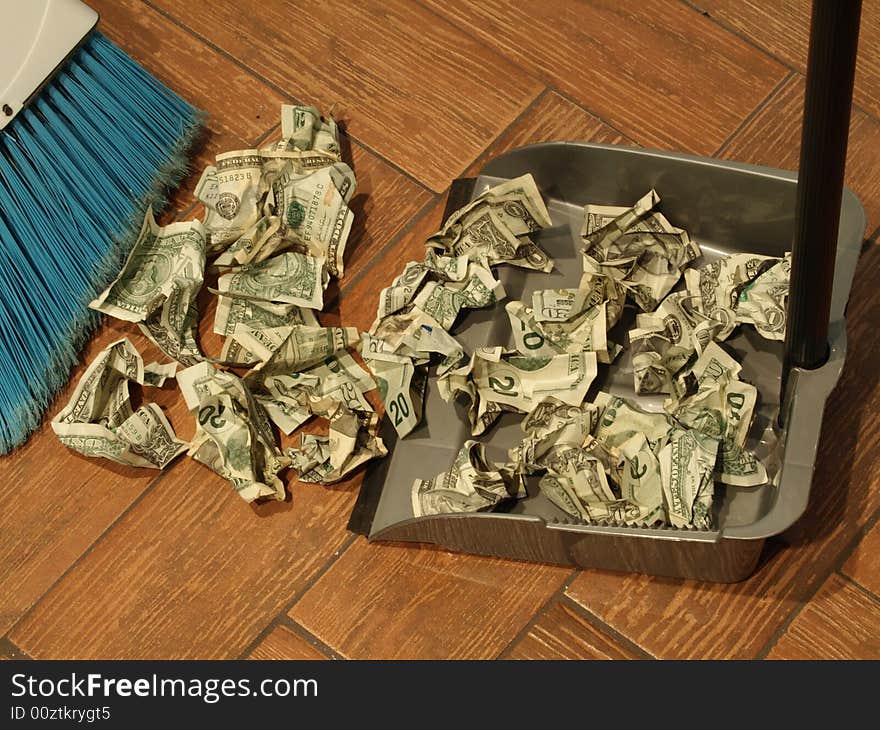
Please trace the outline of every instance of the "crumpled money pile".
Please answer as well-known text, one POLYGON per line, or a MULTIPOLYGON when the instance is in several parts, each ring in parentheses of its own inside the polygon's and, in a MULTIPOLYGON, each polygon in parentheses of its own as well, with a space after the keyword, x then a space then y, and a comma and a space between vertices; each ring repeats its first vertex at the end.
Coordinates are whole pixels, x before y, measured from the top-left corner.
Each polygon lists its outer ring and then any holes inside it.
MULTIPOLYGON (((548 272, 554 267, 550 258, 529 238, 529 234, 551 225, 548 211, 531 175, 525 175, 491 188, 448 218, 442 229, 427 240, 425 260, 408 262, 401 273, 380 294, 376 320, 361 341, 361 355, 376 377, 385 410, 400 437, 407 436, 422 419, 428 365, 434 352, 442 358, 436 372, 450 395, 458 392, 452 384, 466 381, 469 377, 459 366, 464 357, 463 347, 449 332, 463 310, 493 306, 507 295, 491 267, 506 264, 548 272)), ((488 414, 501 412, 497 402, 484 397, 473 408, 473 419, 479 419, 484 430, 493 419, 488 414)), ((510 386, 503 402, 513 407, 517 395, 510 386)), ((503 367, 515 369, 524 365, 505 361, 503 367)), ((582 379, 587 377, 587 367, 584 363, 582 379)), ((484 385, 496 380, 488 375, 484 385)), ((545 375, 553 376, 557 370, 550 370, 545 375)))
POLYGON ((712 526, 712 503, 715 482, 744 487, 767 483, 766 468, 744 447, 758 397, 756 387, 739 379, 741 365, 719 345, 741 323, 752 324, 765 338, 783 338, 790 260, 744 254, 721 259, 700 269, 690 268, 702 252, 685 230, 672 226, 656 208, 660 198, 653 189, 630 208, 586 205, 582 230, 584 274, 577 288, 535 291, 530 302, 510 301, 506 307, 517 352, 488 347, 477 349, 463 367, 438 369, 440 394, 448 401, 461 394, 470 402, 469 415, 472 435, 484 434, 504 410, 527 414, 521 424, 525 437, 503 464, 490 464, 469 440, 449 471, 411 485, 414 515, 494 509, 503 502, 523 495, 522 478, 539 474, 541 492, 568 515, 589 522, 645 526, 668 525, 706 529, 712 526), (592 403, 583 402, 600 364, 611 364, 623 348, 607 338, 629 301, 637 308, 636 327, 630 331, 636 393, 670 393, 660 413, 644 410, 636 403, 601 391, 592 403), (686 290, 673 292, 684 274, 686 290))
POLYGON ((648 526, 659 524, 707 529, 712 526, 711 508, 715 482, 738 486, 755 486, 767 482, 765 467, 744 447, 757 396, 756 387, 739 379, 740 365, 719 346, 712 342, 687 370, 688 389, 683 397, 666 400, 663 413, 648 412, 629 400, 600 392, 593 403, 571 408, 553 400, 539 403, 521 424, 527 439, 509 455, 516 473, 543 473, 539 487, 551 501, 572 516, 591 522, 648 526))
POLYGON ((686 290, 669 294, 652 313, 637 315, 635 328, 629 331, 636 393, 676 393, 676 378, 684 366, 695 354, 699 356, 710 342, 725 341, 739 324, 750 324, 763 337, 773 340, 784 340, 787 301, 791 264, 790 253, 781 259, 753 254, 735 254, 700 268, 692 268, 685 271, 686 290))
POLYGON ((221 153, 202 175, 194 194, 206 206, 204 219, 158 226, 149 210, 138 239, 117 278, 89 306, 112 317, 139 324, 142 332, 176 363, 146 366, 128 339, 114 343, 97 356, 79 382, 71 402, 55 418, 52 425, 64 444, 90 456, 104 456, 129 465, 163 468, 183 450, 231 482, 243 499, 285 499, 285 488, 278 474, 287 467, 296 470, 301 481, 336 482, 368 459, 387 453, 378 433, 378 417, 363 394, 376 387, 372 378, 349 354, 360 338, 354 327, 320 327, 314 312, 323 308, 323 293, 331 277, 343 277, 345 248, 354 217, 348 205, 357 185, 352 169, 341 160, 337 125, 332 117, 324 120, 314 107, 284 105, 281 109, 282 139, 266 148, 221 153), (198 421, 192 443, 180 442, 158 406, 148 403, 132 413, 127 383, 157 383, 175 374, 187 406, 198 421), (203 355, 197 342, 197 297, 204 284, 207 260, 220 273, 214 293, 219 296, 213 330, 226 338, 219 359, 203 355), (282 451, 276 442, 272 421, 287 435, 314 415, 328 420, 327 435, 303 435, 300 446, 282 451), (243 375, 217 366, 249 368, 243 375))
POLYGON ((715 482, 742 487, 767 483, 766 469, 745 446, 757 399, 756 387, 740 379, 741 366, 720 344, 742 323, 771 339, 783 338, 790 260, 741 253, 694 269, 700 246, 658 211, 659 196, 652 190, 630 207, 588 205, 584 207, 582 277, 576 288, 535 290, 529 301, 506 302, 514 349, 486 346, 469 354, 450 332, 467 309, 495 307, 507 295, 493 268, 505 264, 549 273, 555 264, 530 235, 553 224, 533 177, 527 174, 489 189, 451 216, 427 242, 423 261, 411 261, 380 295, 376 319, 367 333, 348 327, 321 327, 316 316, 330 277, 343 276, 345 247, 353 219, 348 204, 357 185, 351 168, 340 160, 338 128, 313 108, 283 106, 281 140, 266 148, 224 152, 202 175, 195 193, 205 206, 205 218, 159 227, 149 212, 139 238, 117 279, 91 304, 98 311, 134 323, 175 363, 146 365, 127 339, 112 344, 88 367, 67 407, 52 421, 59 438, 72 449, 131 465, 163 468, 183 450, 230 481, 245 501, 285 498, 280 472, 292 468, 302 481, 333 483, 387 450, 378 434, 379 418, 364 395, 377 386, 386 414, 401 438, 421 422, 429 365, 435 363, 441 397, 468 400, 471 434, 484 435, 503 412, 522 413, 523 440, 501 465, 490 463, 480 442, 467 440, 447 472, 413 482, 411 496, 414 516, 496 509, 526 495, 526 479, 534 476, 546 497, 573 518, 596 523, 710 528, 715 482), (635 402, 602 392, 585 402, 600 366, 611 366, 625 346, 608 338, 627 305, 636 307, 635 327, 629 331, 636 393, 668 393, 661 412, 647 411, 635 402), (128 384, 155 385, 175 375, 197 429, 189 445, 179 440, 155 403, 131 409, 128 384), (214 331, 225 338, 219 358, 203 355, 197 342, 198 302, 208 259, 219 275, 214 331), (272 426, 289 435, 314 416, 327 421, 326 434, 302 434, 299 447, 279 448, 272 426), (369 371, 350 352, 357 349, 369 371))
POLYGON ((540 474, 540 492, 571 517, 588 522, 650 527, 660 525, 709 529, 712 525, 712 503, 715 481, 736 486, 756 486, 767 482, 765 467, 744 447, 757 396, 755 387, 738 379, 741 366, 714 342, 687 370, 688 390, 680 399, 667 399, 663 412, 649 412, 630 400, 599 391, 593 403, 585 403, 583 394, 565 399, 549 394, 538 400, 522 421, 523 441, 508 452, 509 461, 498 466, 481 457, 479 470, 462 455, 476 443, 469 440, 450 470, 430 480, 416 480, 411 488, 415 516, 491 509, 503 500, 524 496, 523 477, 540 474), (491 473, 491 490, 482 482, 491 473))

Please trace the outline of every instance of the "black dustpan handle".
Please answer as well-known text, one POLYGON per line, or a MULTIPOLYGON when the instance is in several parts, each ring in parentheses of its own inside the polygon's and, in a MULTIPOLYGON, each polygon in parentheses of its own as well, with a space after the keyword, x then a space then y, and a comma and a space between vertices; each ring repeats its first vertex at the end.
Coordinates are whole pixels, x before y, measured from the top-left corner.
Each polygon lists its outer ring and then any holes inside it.
POLYGON ((814 0, 812 14, 796 207, 795 234, 792 249, 792 264, 786 328, 782 402, 786 404, 785 391, 790 367, 815 368, 826 362, 828 351, 828 324, 833 284, 836 250, 861 9, 861 0, 814 0))

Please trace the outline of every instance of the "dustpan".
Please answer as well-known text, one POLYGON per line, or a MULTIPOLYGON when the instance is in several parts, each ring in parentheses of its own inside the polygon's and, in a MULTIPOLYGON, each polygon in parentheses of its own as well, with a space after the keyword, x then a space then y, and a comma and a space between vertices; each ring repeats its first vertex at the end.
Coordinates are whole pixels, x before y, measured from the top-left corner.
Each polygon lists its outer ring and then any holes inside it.
MULTIPOLYGON (((858 32, 860 3, 815 0, 813 11, 799 179, 793 172, 682 154, 586 143, 546 143, 520 148, 494 159, 474 178, 453 183, 446 214, 503 181, 531 172, 546 202, 554 225, 534 237, 556 262, 557 270, 550 275, 506 266, 496 270, 510 299, 528 299, 534 289, 576 287, 582 272, 579 234, 584 203, 628 206, 652 187, 660 193, 662 213, 672 222, 687 229, 701 245, 704 263, 741 251, 780 257, 792 250, 792 270, 785 343, 766 340, 744 326, 727 342, 742 364, 741 377, 757 386, 760 397, 747 444, 767 466, 773 483, 751 488, 716 486, 712 529, 639 528, 578 523, 554 505, 530 481, 528 497, 513 504, 508 512, 470 513, 413 517, 410 492, 413 481, 445 471, 470 433, 465 406, 442 401, 433 376, 429 382, 422 424, 401 441, 386 418, 382 435, 391 453, 367 471, 348 528, 373 540, 429 543, 448 550, 550 563, 726 582, 741 580, 753 573, 766 539, 784 532, 803 514, 808 502, 825 402, 839 378, 846 353, 845 309, 866 226, 864 210, 853 192, 842 187, 858 32)), ((485 345, 513 345, 507 317, 495 310, 472 310, 451 332, 469 351, 485 345)), ((634 398, 630 347, 612 367, 601 367, 587 400, 599 390, 634 398)), ((506 413, 482 439, 490 460, 505 462, 507 449, 521 441, 520 416, 506 413)), ((608 335, 615 342, 625 342, 634 316, 630 311, 608 335)), ((640 406, 660 411, 664 396, 638 397, 640 406)))

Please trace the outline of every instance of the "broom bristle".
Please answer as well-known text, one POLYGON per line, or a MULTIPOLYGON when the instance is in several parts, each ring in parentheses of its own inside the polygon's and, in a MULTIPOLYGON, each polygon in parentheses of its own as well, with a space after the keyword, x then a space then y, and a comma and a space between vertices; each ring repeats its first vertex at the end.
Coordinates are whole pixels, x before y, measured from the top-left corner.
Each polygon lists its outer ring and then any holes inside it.
POLYGON ((135 239, 149 204, 157 210, 165 206, 165 190, 176 185, 187 171, 186 152, 200 128, 201 113, 164 86, 99 33, 94 33, 31 103, 0 135, 0 369, 0 455, 21 444, 38 425, 51 399, 66 382, 84 342, 99 320, 88 304, 116 274, 135 239))

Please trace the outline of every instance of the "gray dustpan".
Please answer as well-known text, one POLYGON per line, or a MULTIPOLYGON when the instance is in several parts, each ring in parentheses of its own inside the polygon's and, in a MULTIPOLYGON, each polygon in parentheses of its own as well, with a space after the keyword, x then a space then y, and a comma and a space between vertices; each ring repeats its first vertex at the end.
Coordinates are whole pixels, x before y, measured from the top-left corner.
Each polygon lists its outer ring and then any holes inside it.
MULTIPOLYGON (((557 268, 551 275, 503 266, 496 270, 510 299, 528 299, 535 288, 576 287, 582 272, 579 234, 584 204, 629 205, 653 186, 661 195, 661 210, 671 222, 687 229, 702 247, 704 264, 727 253, 754 252, 778 257, 793 249, 786 344, 763 339, 748 327, 726 342, 742 362, 742 378, 758 386, 759 402, 747 444, 764 462, 774 483, 752 488, 716 486, 713 531, 578 524, 543 496, 533 481, 527 498, 514 503, 509 511, 413 517, 410 493, 412 482, 446 470, 470 433, 465 406, 442 401, 433 376, 429 382, 422 425, 401 441, 386 418, 381 429, 390 455, 369 468, 348 527, 375 540, 414 541, 457 551, 545 562, 729 582, 742 579, 753 571, 766 538, 785 532, 802 514, 807 506, 825 402, 841 373, 846 350, 845 310, 867 220, 856 196, 842 185, 858 23, 858 4, 817 1, 814 7, 800 180, 791 172, 694 156, 623 147, 580 143, 546 143, 514 150, 491 161, 475 179, 455 181, 446 213, 505 180, 531 172, 548 205, 553 224, 534 239, 554 258, 557 268)), ((508 319, 496 309, 469 311, 452 332, 468 351, 484 345, 513 345, 508 319)), ((629 348, 612 367, 602 366, 587 400, 602 389, 628 398, 634 395, 629 348)), ((506 413, 483 438, 490 460, 505 461, 507 449, 522 440, 518 416, 506 413)), ((634 316, 628 310, 609 338, 624 343, 634 316)), ((663 396, 637 399, 643 407, 660 410, 663 396)))

